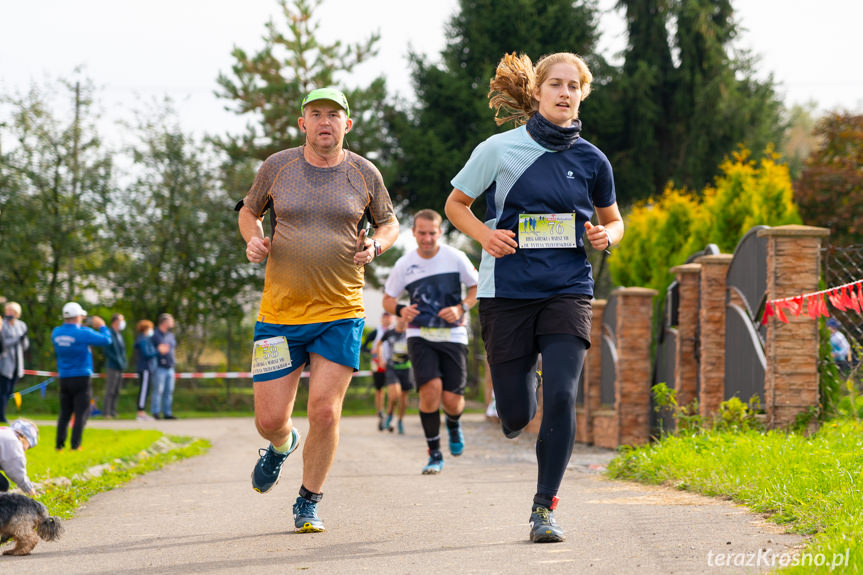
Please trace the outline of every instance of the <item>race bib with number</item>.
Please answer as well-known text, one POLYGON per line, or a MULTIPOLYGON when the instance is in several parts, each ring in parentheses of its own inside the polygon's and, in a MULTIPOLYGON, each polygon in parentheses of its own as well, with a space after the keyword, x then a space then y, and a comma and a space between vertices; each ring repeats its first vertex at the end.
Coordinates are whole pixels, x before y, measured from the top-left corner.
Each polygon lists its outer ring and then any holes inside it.
POLYGON ((254 342, 253 356, 251 369, 253 376, 256 375, 275 372, 281 370, 290 368, 292 365, 288 343, 284 336, 278 336, 260 340, 254 342))
POLYGON ((446 342, 450 341, 452 332, 451 328, 443 328, 421 327, 419 330, 419 336, 428 341, 442 342, 446 342))
POLYGON ((518 233, 518 247, 524 249, 549 248, 571 248, 578 247, 576 232, 576 213, 557 213, 555 214, 519 214, 518 233))

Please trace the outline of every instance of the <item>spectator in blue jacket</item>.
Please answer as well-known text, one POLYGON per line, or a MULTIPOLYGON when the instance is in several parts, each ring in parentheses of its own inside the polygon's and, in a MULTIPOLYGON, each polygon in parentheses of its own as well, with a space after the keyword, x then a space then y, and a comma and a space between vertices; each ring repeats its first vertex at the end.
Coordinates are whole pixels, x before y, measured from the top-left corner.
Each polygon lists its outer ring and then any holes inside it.
POLYGON ((157 326, 152 337, 152 342, 158 353, 151 400, 151 409, 156 419, 176 419, 172 412, 172 403, 175 384, 175 351, 177 344, 175 336, 171 331, 174 326, 174 319, 172 315, 167 313, 161 313, 157 319, 157 326))
POLYGON ((123 373, 127 365, 126 348, 122 333, 126 327, 126 323, 123 314, 113 314, 110 331, 112 338, 112 343, 105 349, 106 363, 106 380, 102 411, 105 418, 117 418, 117 402, 122 385, 123 373))
POLYGON ((56 354, 60 388, 60 413, 58 418, 56 434, 56 450, 62 450, 65 444, 69 422, 74 412, 74 421, 70 444, 73 450, 80 449, 84 427, 89 416, 91 397, 90 378, 93 372, 91 345, 106 347, 112 343, 111 333, 102 318, 93 315, 91 328, 82 325, 87 313, 77 302, 68 302, 63 308, 64 323, 53 330, 51 338, 56 354))
POLYGON ((158 353, 152 342, 153 331, 154 326, 152 321, 145 319, 137 323, 136 330, 139 334, 134 345, 136 353, 136 364, 139 383, 139 392, 137 402, 137 421, 148 421, 154 419, 146 413, 146 402, 156 369, 156 358, 158 353))

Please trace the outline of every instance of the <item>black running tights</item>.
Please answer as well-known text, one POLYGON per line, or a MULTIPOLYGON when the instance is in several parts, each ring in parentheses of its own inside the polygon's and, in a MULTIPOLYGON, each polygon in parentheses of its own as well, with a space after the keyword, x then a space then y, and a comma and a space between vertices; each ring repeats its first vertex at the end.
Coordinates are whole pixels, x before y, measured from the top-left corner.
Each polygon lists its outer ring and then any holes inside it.
MULTIPOLYGON (((575 413, 574 408, 579 378, 583 365, 587 346, 584 340, 576 336, 560 334, 538 336, 537 341, 542 360, 542 371, 543 415, 536 447, 538 466, 537 493, 551 497, 556 496, 572 451, 575 438, 575 413)), ((536 388, 536 355, 531 355, 490 366, 498 414, 504 426, 511 431, 521 430, 532 420, 537 411, 536 388)))

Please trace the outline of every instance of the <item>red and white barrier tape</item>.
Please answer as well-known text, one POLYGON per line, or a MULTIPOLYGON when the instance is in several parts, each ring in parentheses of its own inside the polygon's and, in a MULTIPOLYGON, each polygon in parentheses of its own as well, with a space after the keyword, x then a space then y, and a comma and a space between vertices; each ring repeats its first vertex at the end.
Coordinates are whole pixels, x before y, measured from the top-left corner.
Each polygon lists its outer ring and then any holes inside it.
MULTIPOLYGON (((179 372, 175 374, 175 379, 207 379, 220 378, 243 379, 252 379, 252 372, 179 372)), ((31 375, 43 377, 58 377, 58 372, 35 370, 24 370, 24 375, 31 375)), ((359 371, 353 373, 353 377, 362 377, 369 376, 373 373, 367 370, 359 371)), ((137 373, 123 373, 123 379, 138 379, 137 373)), ((97 378, 103 378, 106 374, 94 373, 92 377, 97 378)), ((310 373, 306 371, 302 373, 301 377, 309 377, 310 373)))

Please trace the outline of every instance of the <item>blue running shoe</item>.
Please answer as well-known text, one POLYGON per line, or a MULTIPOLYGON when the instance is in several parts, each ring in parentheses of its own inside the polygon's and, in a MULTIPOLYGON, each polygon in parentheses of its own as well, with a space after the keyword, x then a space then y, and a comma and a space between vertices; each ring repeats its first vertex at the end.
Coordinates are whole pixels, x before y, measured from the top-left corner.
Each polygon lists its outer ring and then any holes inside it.
POLYGON ((293 514, 297 533, 313 533, 326 531, 324 525, 317 515, 317 503, 299 496, 293 506, 293 514))
POLYGON ((463 453, 464 447, 464 437, 460 422, 456 428, 448 428, 449 436, 449 447, 450 453, 454 456, 459 456, 463 453))
POLYGON ((405 434, 404 426, 402 420, 398 420, 397 424, 398 430, 398 434, 403 435, 405 434))
POLYGON ((421 474, 429 475, 439 474, 442 470, 444 464, 442 454, 439 450, 433 452, 429 451, 429 461, 423 469, 421 474))
POLYGON ((566 539, 562 529, 557 524, 554 515, 554 511, 546 507, 540 505, 534 504, 530 518, 530 541, 537 543, 562 542, 566 539))
POLYGON ((266 448, 259 449, 259 460, 253 470, 251 477, 253 489, 260 493, 266 493, 271 490, 279 480, 282 465, 289 455, 298 447, 300 439, 300 435, 296 428, 291 429, 292 443, 289 453, 281 454, 274 451, 271 444, 266 448))
POLYGON ((385 420, 384 427, 384 429, 388 430, 388 431, 392 432, 394 431, 394 427, 392 425, 393 414, 388 414, 385 420))

